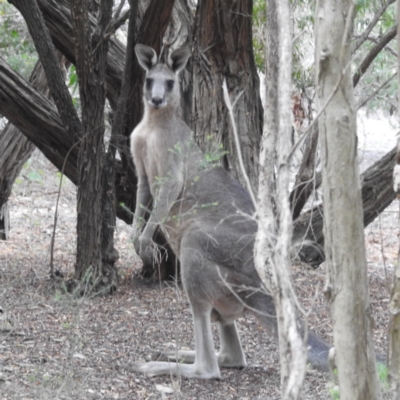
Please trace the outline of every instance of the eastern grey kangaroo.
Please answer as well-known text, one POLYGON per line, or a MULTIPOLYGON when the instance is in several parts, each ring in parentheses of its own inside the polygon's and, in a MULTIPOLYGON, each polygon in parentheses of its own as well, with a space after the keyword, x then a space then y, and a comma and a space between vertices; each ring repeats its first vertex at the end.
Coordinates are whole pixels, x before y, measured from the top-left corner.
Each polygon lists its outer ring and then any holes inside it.
MULTIPOLYGON (((190 129, 176 114, 180 99, 178 74, 186 65, 190 52, 184 48, 173 51, 169 56, 166 64, 159 63, 157 55, 152 48, 137 43, 135 50, 139 62, 146 72, 143 96, 145 109, 143 119, 131 134, 131 149, 138 176, 138 188, 132 235, 138 253, 143 260, 149 261, 153 251, 152 237, 159 226, 162 230, 181 263, 181 276, 183 285, 190 302, 194 322, 195 352, 179 352, 177 361, 172 355, 168 360, 134 364, 134 370, 154 375, 171 374, 203 379, 220 378, 220 367, 244 367, 246 363, 235 322, 240 317, 247 311, 252 312, 270 332, 276 336, 277 325, 272 297, 267 293, 254 267, 253 250, 257 226, 253 217, 254 207, 247 191, 223 169, 206 161, 202 153, 193 140, 190 129), (221 346, 220 351, 215 354, 210 321, 218 321, 221 346), (152 210, 149 219, 142 232, 145 214, 152 203, 152 210)), ((310 332, 308 336, 309 360, 315 366, 326 369, 329 346, 310 332)))

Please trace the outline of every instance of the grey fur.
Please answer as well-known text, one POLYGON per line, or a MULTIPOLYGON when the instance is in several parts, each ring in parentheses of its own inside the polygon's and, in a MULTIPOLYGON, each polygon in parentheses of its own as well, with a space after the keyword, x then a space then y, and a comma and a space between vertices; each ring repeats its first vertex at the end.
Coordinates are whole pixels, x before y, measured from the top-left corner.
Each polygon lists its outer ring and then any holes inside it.
MULTIPOLYGON (((220 377, 220 367, 244 367, 246 363, 236 326, 235 321, 247 311, 252 312, 269 331, 276 337, 277 326, 272 298, 267 293, 254 267, 253 250, 257 224, 253 217, 254 207, 246 190, 224 170, 207 161, 193 139, 189 127, 177 116, 176 111, 180 101, 178 74, 185 66, 190 52, 186 49, 175 50, 170 56, 166 64, 157 63, 157 56, 153 49, 139 44, 134 48, 140 64, 146 71, 146 81, 143 91, 145 110, 143 118, 131 135, 131 149, 139 180, 132 234, 137 252, 144 261, 150 262, 154 250, 152 238, 158 226, 162 229, 181 263, 182 283, 189 299, 194 320, 195 352, 182 352, 178 353, 179 362, 172 362, 174 356, 164 356, 169 360, 134 364, 135 370, 153 375, 172 374, 204 379, 220 377), (219 323, 221 346, 219 353, 215 353, 211 330, 211 319, 219 323), (154 203, 149 220, 143 230, 145 211, 154 203), (188 361, 194 364, 181 364, 188 361)), ((308 334, 309 361, 319 368, 328 369, 327 357, 330 346, 314 335, 308 334)))

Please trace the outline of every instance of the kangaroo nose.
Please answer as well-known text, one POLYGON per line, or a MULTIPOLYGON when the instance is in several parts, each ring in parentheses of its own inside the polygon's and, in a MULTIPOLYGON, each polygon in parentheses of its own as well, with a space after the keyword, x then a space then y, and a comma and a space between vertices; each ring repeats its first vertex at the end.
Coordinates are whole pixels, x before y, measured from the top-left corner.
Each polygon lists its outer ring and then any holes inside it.
POLYGON ((163 98, 159 97, 153 97, 152 100, 153 105, 156 107, 160 106, 163 102, 163 98))

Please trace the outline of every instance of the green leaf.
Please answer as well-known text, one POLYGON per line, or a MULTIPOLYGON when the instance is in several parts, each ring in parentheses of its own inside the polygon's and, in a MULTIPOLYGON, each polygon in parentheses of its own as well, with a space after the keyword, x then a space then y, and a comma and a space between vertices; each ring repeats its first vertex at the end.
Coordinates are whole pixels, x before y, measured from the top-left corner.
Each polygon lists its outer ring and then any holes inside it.
POLYGON ((77 78, 76 68, 75 66, 71 66, 70 70, 69 81, 69 85, 70 87, 75 85, 77 82, 78 76, 77 78))
POLYGON ((28 174, 28 178, 32 181, 42 181, 42 177, 39 172, 34 171, 30 171, 28 174))

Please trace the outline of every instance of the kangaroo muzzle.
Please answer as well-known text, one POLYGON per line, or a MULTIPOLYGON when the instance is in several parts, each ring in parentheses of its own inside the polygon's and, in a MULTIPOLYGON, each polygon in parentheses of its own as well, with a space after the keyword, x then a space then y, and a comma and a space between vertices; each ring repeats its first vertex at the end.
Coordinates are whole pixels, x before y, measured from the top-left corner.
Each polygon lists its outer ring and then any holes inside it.
POLYGON ((164 82, 160 82, 156 80, 156 81, 153 82, 151 93, 151 98, 149 102, 152 107, 156 109, 162 108, 166 105, 165 96, 165 87, 164 82))

